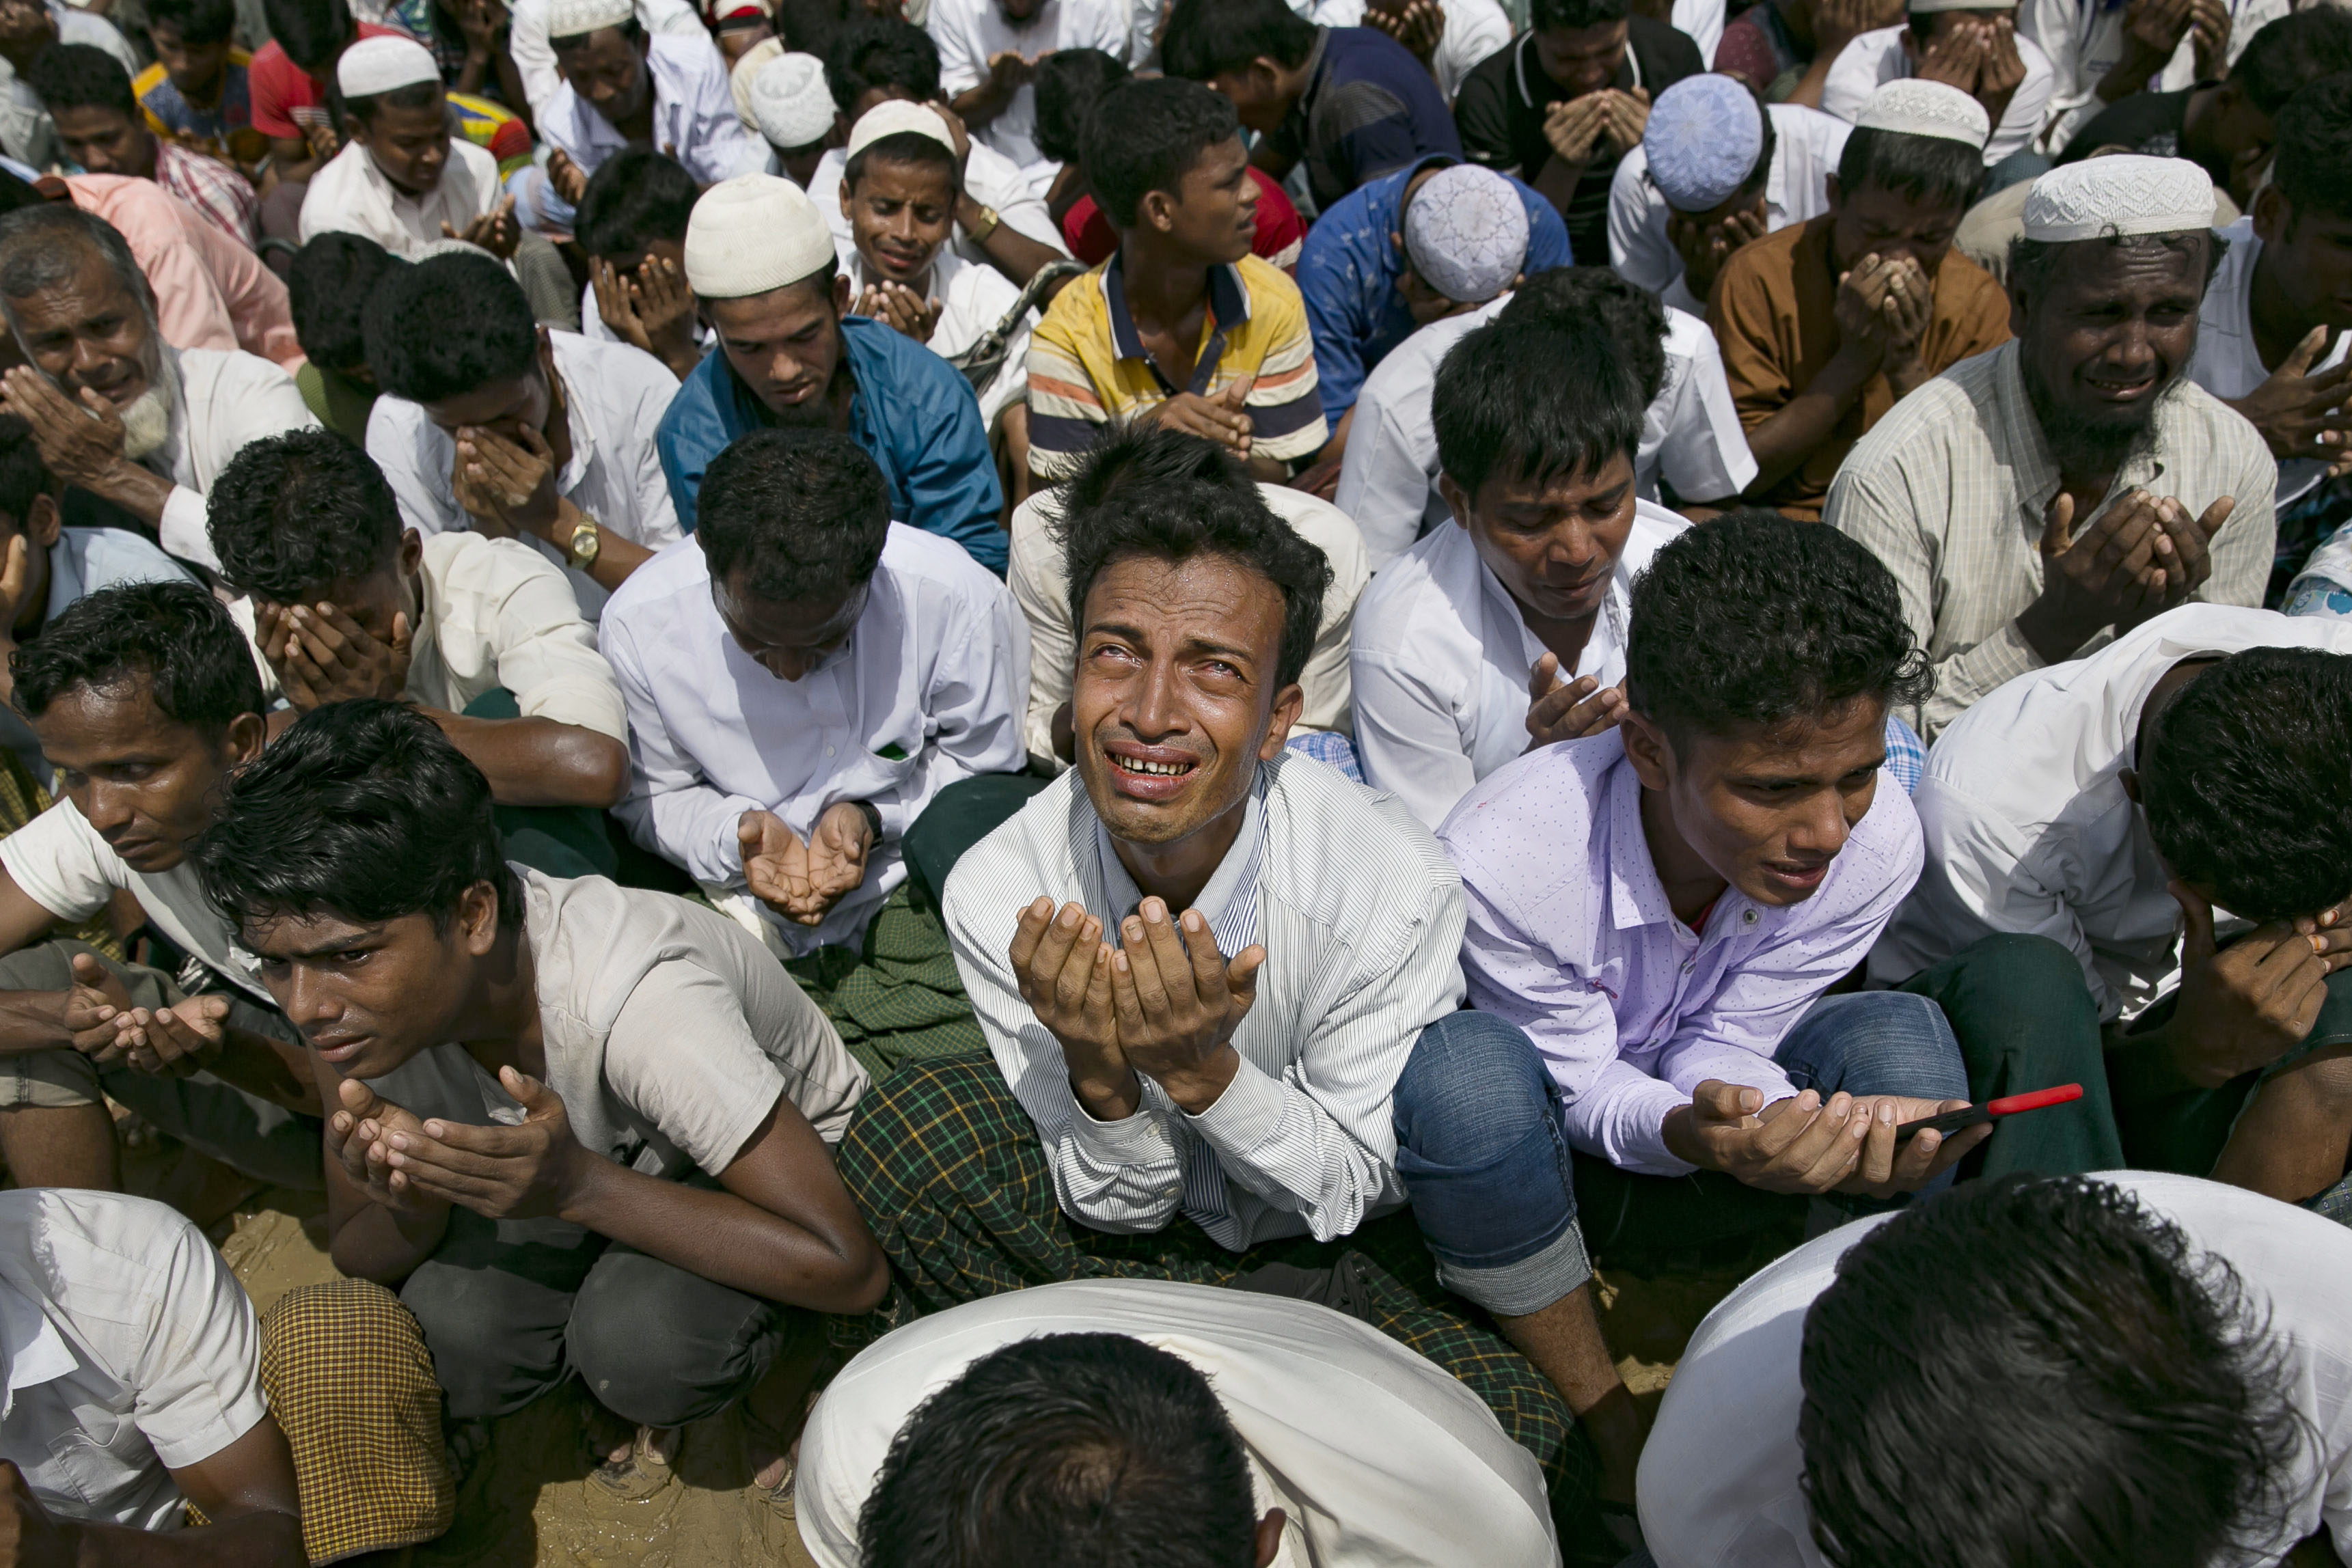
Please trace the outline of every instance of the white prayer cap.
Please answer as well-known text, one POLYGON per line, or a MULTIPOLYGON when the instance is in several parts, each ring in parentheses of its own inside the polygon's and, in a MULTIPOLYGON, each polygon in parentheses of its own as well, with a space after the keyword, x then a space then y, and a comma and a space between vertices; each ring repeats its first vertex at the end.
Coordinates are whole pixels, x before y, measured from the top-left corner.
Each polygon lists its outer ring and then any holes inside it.
POLYGON ((2211 180, 2198 163, 2183 159, 2113 153, 2057 168, 2033 181, 2022 207, 2023 238, 2052 243, 2192 231, 2211 227, 2216 209, 2211 180))
POLYGON ((1924 15, 1950 10, 2015 10, 2018 0, 1907 0, 1906 10, 1908 15, 1924 15))
POLYGON ((751 80, 750 96, 752 114, 762 138, 779 149, 797 149, 823 140, 832 129, 837 112, 825 81, 823 63, 814 56, 800 53, 782 53, 762 65, 751 80))
POLYGON ((632 0, 551 0, 547 10, 548 37, 565 38, 585 35, 604 28, 624 26, 635 17, 632 0))
POLYGON ((810 277, 835 260, 836 254, 829 227, 811 199, 788 178, 752 172, 723 181, 705 192, 693 207, 683 248, 688 283, 697 295, 708 298, 733 298, 762 294, 810 277))
POLYGON ((1484 303, 1500 293, 1523 268, 1530 231, 1524 205, 1511 183, 1492 170, 1458 163, 1440 171, 1415 191, 1401 224, 1407 255, 1414 273, 1448 298, 1462 302, 1484 303))
POLYGON ((1764 111, 1744 81, 1726 74, 1702 73, 1683 78, 1660 92, 1649 113, 1642 141, 1650 179, 1674 211, 1702 214, 1727 201, 1748 183, 1764 142, 1764 111))
POLYGON ((849 132, 845 157, 853 159, 874 142, 894 134, 913 133, 934 141, 953 154, 954 140, 943 118, 929 105, 904 99, 889 99, 877 104, 858 120, 849 132))
POLYGON ((1989 139, 1991 127, 1987 110, 1975 98, 1949 85, 1916 78, 1899 78, 1877 88, 1864 102, 1855 120, 1856 128, 1957 141, 1981 151, 1989 139))
POLYGON ((370 97, 419 83, 440 84, 441 77, 433 55, 423 45, 404 37, 373 36, 356 42, 343 52, 336 67, 336 82, 345 99, 370 97))

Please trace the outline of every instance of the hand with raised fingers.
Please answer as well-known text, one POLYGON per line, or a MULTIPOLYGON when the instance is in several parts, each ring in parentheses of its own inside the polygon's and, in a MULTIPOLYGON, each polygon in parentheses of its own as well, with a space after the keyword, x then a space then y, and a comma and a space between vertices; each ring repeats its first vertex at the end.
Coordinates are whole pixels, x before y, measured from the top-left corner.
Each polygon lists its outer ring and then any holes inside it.
POLYGON ((1139 1085, 1120 1048, 1111 986, 1112 950, 1103 940, 1104 924, 1075 902, 1056 907, 1050 898, 1041 896, 1022 911, 1008 953, 1019 994, 1062 1049, 1074 1094, 1095 1120, 1114 1121, 1133 1113, 1139 1098, 1139 1085))
POLYGON ((413 1113, 381 1096, 361 1080, 344 1078, 335 1086, 338 1107, 327 1118, 325 1131, 327 1155, 368 1198, 379 1206, 403 1215, 424 1218, 446 1207, 445 1201, 418 1188, 391 1161, 391 1136, 421 1132, 423 1124, 413 1113))
POLYGON ((1582 676, 1564 683, 1559 677, 1560 662, 1556 654, 1546 652, 1530 670, 1530 704, 1525 721, 1530 738, 1527 750, 1602 733, 1619 724, 1627 709, 1622 683, 1603 689, 1595 676, 1582 676))
POLYGON ((1263 946, 1251 945, 1229 961, 1222 954, 1204 915, 1192 909, 1174 921, 1164 901, 1150 895, 1118 927, 1119 945, 1111 956, 1111 996, 1121 1052, 1131 1069, 1155 1079, 1178 1104, 1196 1114, 1213 1103, 1233 1077, 1229 1041, 1255 1001, 1257 976, 1267 956, 1263 946))

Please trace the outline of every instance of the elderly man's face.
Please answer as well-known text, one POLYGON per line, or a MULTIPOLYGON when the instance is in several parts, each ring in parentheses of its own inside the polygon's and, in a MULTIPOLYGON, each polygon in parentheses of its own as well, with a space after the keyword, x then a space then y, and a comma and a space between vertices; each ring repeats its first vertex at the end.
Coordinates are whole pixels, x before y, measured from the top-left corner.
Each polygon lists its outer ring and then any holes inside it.
POLYGON ((718 335, 731 368, 780 424, 806 426, 828 424, 833 408, 827 394, 842 357, 840 318, 847 304, 847 276, 836 275, 829 290, 805 281, 746 298, 705 299, 702 308, 718 335))
POLYGON ((156 356, 147 316, 141 303, 95 249, 85 246, 73 274, 61 284, 6 302, 17 333, 38 369, 54 380, 70 399, 86 388, 99 393, 119 411, 128 408, 150 389, 156 356))
POLYGON ((2194 352, 2210 239, 2201 233, 2176 238, 2173 243, 2093 240, 2070 243, 2035 294, 2012 293, 2012 331, 2020 340, 2025 378, 2045 422, 2060 422, 2087 434, 2105 437, 2147 428, 2162 394, 2183 372, 2194 352))
POLYGON ((1116 559, 1100 570, 1087 592, 1071 703, 1076 767, 1096 810, 1116 838, 1154 846, 1173 844, 1219 822, 1244 804, 1259 763, 1278 754, 1303 703, 1298 685, 1280 684, 1277 673, 1286 603, 1279 589, 1243 563, 1222 556, 1198 555, 1179 564, 1140 555, 1116 559))

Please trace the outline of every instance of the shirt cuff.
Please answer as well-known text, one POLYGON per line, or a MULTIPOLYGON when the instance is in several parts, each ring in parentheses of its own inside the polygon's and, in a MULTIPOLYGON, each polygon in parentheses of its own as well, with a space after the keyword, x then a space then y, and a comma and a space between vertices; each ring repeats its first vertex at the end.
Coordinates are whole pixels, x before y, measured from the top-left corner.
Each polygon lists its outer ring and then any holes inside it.
POLYGON ((1157 1164, 1176 1165, 1175 1148, 1159 1113, 1140 1099, 1136 1112, 1115 1122, 1094 1118, 1064 1077, 1063 1086, 1072 1103, 1071 1124, 1076 1139, 1085 1155, 1100 1168, 1135 1167, 1157 1164))
POLYGON ((162 548, 168 554, 217 571, 221 564, 209 540, 205 497, 184 486, 174 486, 160 517, 158 535, 162 548))
POLYGON ((1286 1107, 1284 1087, 1244 1057, 1237 1057, 1235 1074, 1216 1101, 1197 1115, 1187 1114, 1187 1120, 1218 1152, 1246 1160, 1273 1134, 1286 1107))
POLYGON ((1570 1103, 1568 1133, 1572 1145, 1604 1158, 1621 1169, 1635 1174, 1685 1176, 1698 1168, 1671 1153, 1665 1142, 1663 1128, 1666 1114, 1688 1103, 1688 1096, 1668 1082, 1644 1075, 1641 1083, 1629 1083, 1596 1105, 1587 1102, 1570 1103))

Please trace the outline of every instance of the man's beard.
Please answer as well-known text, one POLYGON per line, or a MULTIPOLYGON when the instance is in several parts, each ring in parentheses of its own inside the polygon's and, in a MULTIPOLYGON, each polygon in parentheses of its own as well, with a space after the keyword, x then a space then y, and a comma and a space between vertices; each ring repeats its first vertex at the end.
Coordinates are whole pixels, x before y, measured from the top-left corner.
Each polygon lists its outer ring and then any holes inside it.
POLYGON ((119 413, 125 431, 124 455, 136 463, 161 452, 169 442, 176 399, 173 377, 160 352, 152 352, 146 391, 119 413))
POLYGON ((2156 394, 2107 418, 2093 418, 2060 402, 2042 381, 2032 358, 2021 356, 2020 367, 2031 407, 2053 456, 2063 475, 2113 476, 2130 456, 2152 444, 2158 416, 2180 395, 2186 378, 2176 369, 2156 394))

